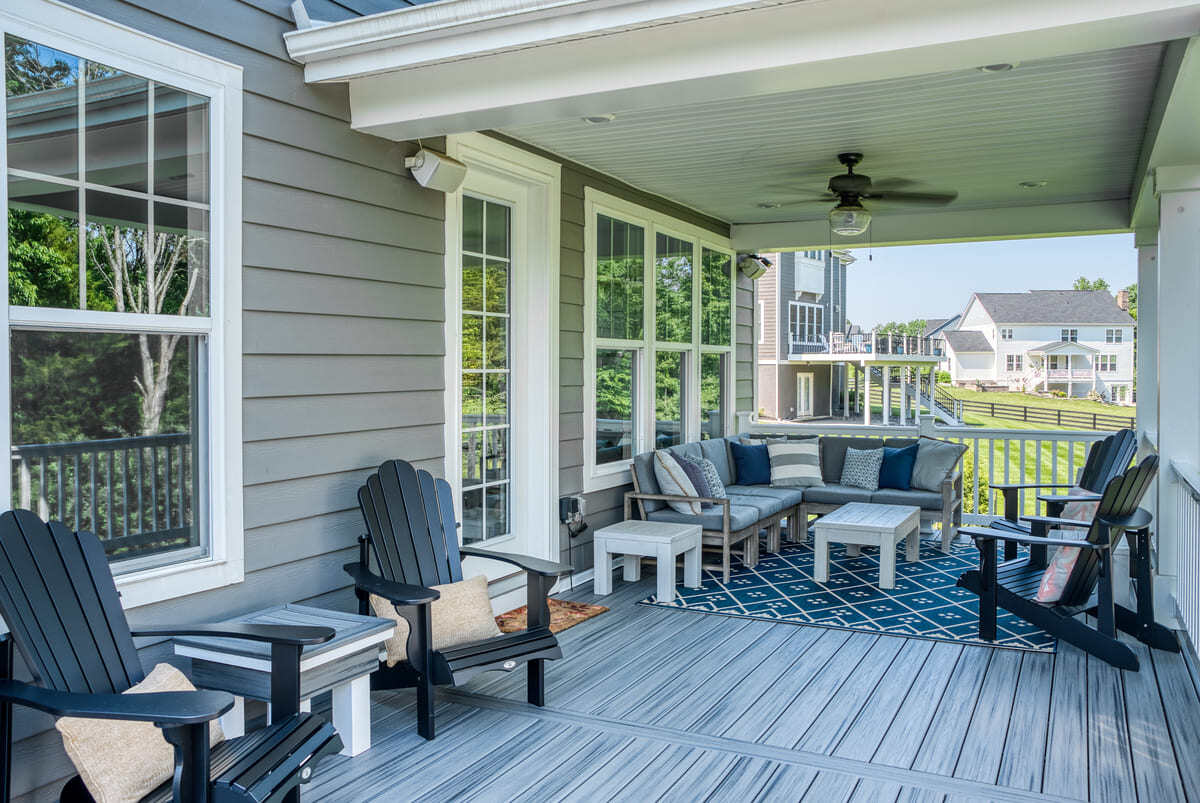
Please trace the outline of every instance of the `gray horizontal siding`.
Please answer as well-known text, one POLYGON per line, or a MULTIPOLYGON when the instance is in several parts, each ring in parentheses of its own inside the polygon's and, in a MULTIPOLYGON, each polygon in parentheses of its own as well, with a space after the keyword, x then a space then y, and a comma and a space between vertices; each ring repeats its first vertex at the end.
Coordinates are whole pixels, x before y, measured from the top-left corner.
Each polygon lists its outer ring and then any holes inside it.
MULTIPOLYGON (((293 28, 287 0, 224 0, 212 4, 179 0, 73 0, 88 11, 244 67, 243 206, 243 320, 245 583, 139 609, 130 618, 140 624, 217 618, 276 603, 311 599, 349 609, 354 601, 341 566, 353 558, 361 525, 355 494, 367 473, 386 458, 403 455, 440 474, 443 461, 443 299, 444 195, 421 188, 410 179, 401 160, 415 148, 351 131, 346 87, 305 85, 299 66, 287 60, 281 34, 293 28)), ((27 801, 52 799, 62 779, 73 771, 49 718, 21 711, 16 726, 14 794, 27 801)), ((327 0, 307 0, 310 13, 325 20, 353 16, 353 11, 327 0)), ((164 658, 164 645, 149 645, 142 654, 147 665, 164 658)))

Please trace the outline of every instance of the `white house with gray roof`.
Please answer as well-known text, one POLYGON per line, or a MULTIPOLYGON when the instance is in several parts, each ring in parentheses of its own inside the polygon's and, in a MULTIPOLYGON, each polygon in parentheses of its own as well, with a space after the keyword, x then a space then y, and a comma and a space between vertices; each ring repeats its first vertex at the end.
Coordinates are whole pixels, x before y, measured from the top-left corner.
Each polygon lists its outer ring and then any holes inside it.
POLYGON ((975 293, 954 327, 940 332, 946 341, 952 383, 962 386, 982 386, 1015 391, 1062 391, 1071 396, 1086 396, 1093 391, 1114 402, 1131 403, 1134 371, 1134 320, 1107 291, 1044 290, 1019 293, 975 293))

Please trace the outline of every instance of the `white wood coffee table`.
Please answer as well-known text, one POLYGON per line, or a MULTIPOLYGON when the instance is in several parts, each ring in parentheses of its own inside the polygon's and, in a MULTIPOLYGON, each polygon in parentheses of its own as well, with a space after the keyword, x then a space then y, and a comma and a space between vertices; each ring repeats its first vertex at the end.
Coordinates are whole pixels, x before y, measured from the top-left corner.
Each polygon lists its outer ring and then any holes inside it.
POLYGON ((673 601, 675 592, 675 558, 682 553, 684 557, 684 585, 690 588, 700 588, 701 546, 701 525, 640 521, 625 521, 598 530, 594 535, 594 594, 605 595, 612 593, 612 555, 624 555, 624 578, 627 582, 640 580, 640 557, 654 557, 657 562, 657 585, 656 596, 659 601, 673 601))
POLYGON ((827 583, 829 578, 829 541, 845 544, 847 556, 858 556, 861 546, 874 546, 879 548, 879 587, 885 589, 895 588, 895 549, 897 544, 907 538, 905 559, 910 562, 919 560, 920 508, 915 506, 892 505, 855 502, 846 504, 817 520, 815 527, 814 579, 819 583, 827 583))

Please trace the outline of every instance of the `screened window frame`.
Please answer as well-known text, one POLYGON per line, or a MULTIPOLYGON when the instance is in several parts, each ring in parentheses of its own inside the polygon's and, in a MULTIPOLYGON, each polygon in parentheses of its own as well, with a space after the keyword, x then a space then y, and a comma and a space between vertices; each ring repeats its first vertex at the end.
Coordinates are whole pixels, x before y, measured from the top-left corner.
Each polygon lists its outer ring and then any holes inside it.
MULTIPOLYGON (((182 550, 177 561, 147 565, 131 559, 116 581, 127 609, 242 582, 245 576, 242 493, 241 330, 242 68, 76 9, 43 0, 11 0, 0 11, 0 38, 9 35, 208 99, 208 173, 208 316, 164 315, 9 305, 8 300, 8 252, 7 219, 0 243, 0 286, 7 288, 0 309, 0 386, 5 394, 6 412, 0 416, 0 449, 11 449, 11 332, 21 330, 109 333, 180 334, 205 338, 204 359, 199 368, 206 373, 207 397, 200 401, 208 416, 192 424, 205 432, 207 495, 194 505, 193 515, 205 525, 200 537, 207 548, 199 557, 191 550, 182 550)), ((8 209, 7 147, 0 150, 0 205, 8 209)), ((7 98, 0 92, 0 134, 7 143, 7 98)), ((11 471, 0 472, 0 495, 12 500, 11 471)), ((81 164, 76 182, 107 189, 87 182, 86 166, 81 164)), ((154 185, 147 184, 148 203, 153 205, 154 185)), ((80 130, 88 124, 80 118, 80 130)))
POLYGON ((819 337, 824 334, 824 315, 825 309, 823 304, 795 300, 797 301, 789 301, 789 344, 793 342, 803 345, 821 345, 819 337), (794 324, 803 330, 803 335, 799 340, 791 341, 794 324), (805 339, 810 329, 813 334, 812 339, 805 339), (798 309, 803 311, 803 319, 798 313, 798 309))
POLYGON ((657 351, 678 351, 687 352, 683 393, 685 443, 701 439, 700 404, 700 370, 702 353, 728 353, 725 369, 724 430, 731 433, 735 416, 737 304, 737 276, 736 253, 729 241, 699 227, 587 186, 585 190, 584 326, 584 491, 612 488, 630 482, 631 458, 600 464, 596 461, 596 353, 598 349, 634 350, 638 377, 633 389, 633 456, 653 448, 656 425, 655 371, 657 351), (601 338, 596 331, 598 260, 597 236, 599 214, 642 227, 644 255, 643 274, 643 326, 641 339, 601 338), (657 341, 656 313, 657 301, 656 241, 659 233, 692 243, 692 339, 689 344, 657 341), (702 261, 704 249, 726 255, 730 261, 730 324, 729 345, 708 345, 701 343, 702 261))

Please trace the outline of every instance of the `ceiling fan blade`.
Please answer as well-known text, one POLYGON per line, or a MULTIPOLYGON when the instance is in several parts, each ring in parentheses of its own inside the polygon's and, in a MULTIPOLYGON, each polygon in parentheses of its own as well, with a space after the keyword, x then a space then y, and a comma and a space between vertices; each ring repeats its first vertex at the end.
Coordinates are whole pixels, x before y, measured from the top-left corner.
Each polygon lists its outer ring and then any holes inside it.
POLYGON ((784 208, 810 205, 815 206, 819 205, 826 206, 836 202, 836 198, 812 198, 800 200, 784 201, 779 203, 778 206, 770 208, 784 208))
POLYGON ((896 190, 912 186, 919 183, 917 180, 898 177, 889 177, 872 181, 872 190, 896 190))
POLYGON ((893 202, 917 204, 944 205, 953 201, 958 197, 958 193, 953 191, 947 192, 915 192, 895 191, 873 192, 863 197, 871 201, 893 202))

